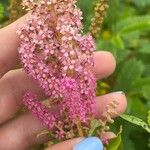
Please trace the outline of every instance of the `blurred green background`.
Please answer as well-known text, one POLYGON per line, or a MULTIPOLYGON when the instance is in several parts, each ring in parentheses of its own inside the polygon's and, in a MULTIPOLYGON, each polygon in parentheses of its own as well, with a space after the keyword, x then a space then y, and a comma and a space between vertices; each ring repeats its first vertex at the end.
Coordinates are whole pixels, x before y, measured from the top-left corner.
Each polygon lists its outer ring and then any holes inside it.
MULTIPOLYGON (((125 92, 128 99, 128 107, 126 113, 137 117, 143 119, 146 123, 149 109, 150 111, 150 0, 109 0, 109 4, 110 6, 102 28, 101 34, 99 39, 97 39, 97 50, 101 50, 100 49, 109 51, 113 53, 117 61, 117 65, 116 72, 112 76, 108 78, 98 82, 98 89, 97 94, 99 95, 104 94, 108 92, 116 91, 120 90, 125 92)), ((115 123, 112 127, 112 130, 118 131, 120 125, 123 125, 122 143, 119 149, 122 150, 150 150, 150 134, 140 127, 131 124, 127 122, 120 118, 117 118, 115 123)), ((21 9, 20 0, 0 0, 0 28, 15 20, 19 17, 24 13, 21 9)), ((93 14, 94 3, 98 0, 79 0, 78 3, 83 12, 84 18, 84 32, 87 32, 89 27, 91 18, 93 14)))

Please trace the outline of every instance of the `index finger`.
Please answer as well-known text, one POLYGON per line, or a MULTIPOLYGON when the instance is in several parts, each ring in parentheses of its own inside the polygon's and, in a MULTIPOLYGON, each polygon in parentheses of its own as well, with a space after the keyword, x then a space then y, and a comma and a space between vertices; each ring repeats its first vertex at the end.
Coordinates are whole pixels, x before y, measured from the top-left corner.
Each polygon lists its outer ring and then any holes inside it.
POLYGON ((24 21, 26 17, 24 16, 22 17, 13 23, 1 29, 0 30, 0 78, 8 71, 13 68, 13 67, 16 63, 18 59, 18 55, 17 48, 19 45, 19 38, 16 32, 16 31, 18 28, 19 24, 23 22, 24 21))

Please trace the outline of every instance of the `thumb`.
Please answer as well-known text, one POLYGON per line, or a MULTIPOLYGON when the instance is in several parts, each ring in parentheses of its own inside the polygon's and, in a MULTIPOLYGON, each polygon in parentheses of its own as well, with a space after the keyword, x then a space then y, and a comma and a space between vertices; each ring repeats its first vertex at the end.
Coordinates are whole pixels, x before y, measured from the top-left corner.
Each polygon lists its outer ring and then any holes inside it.
POLYGON ((49 148, 45 149, 46 150, 103 150, 103 145, 100 139, 96 137, 90 137, 86 138, 78 138, 65 141, 61 143, 55 145, 49 148))

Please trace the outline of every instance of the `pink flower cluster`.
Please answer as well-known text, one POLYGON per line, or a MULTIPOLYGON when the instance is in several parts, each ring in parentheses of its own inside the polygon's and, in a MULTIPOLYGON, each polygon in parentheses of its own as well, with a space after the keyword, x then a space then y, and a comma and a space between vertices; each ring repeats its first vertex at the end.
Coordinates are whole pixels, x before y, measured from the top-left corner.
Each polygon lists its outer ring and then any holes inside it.
POLYGON ((23 102, 25 106, 27 106, 29 110, 31 110, 32 113, 36 115, 41 122, 46 126, 47 126, 50 131, 54 126, 56 121, 57 115, 52 112, 52 110, 50 113, 46 106, 44 106, 39 100, 38 102, 37 96, 30 92, 29 92, 25 94, 23 98, 23 102))
MULTIPOLYGON (((54 103, 60 106, 60 116, 63 112, 68 113, 69 120, 74 123, 79 120, 82 122, 87 122, 90 116, 95 114, 95 94, 96 82, 95 77, 93 71, 94 62, 93 57, 93 53, 95 49, 95 44, 93 38, 89 35, 81 36, 82 26, 82 12, 77 8, 76 4, 76 0, 42 0, 38 1, 32 0, 23 0, 23 5, 27 10, 31 10, 28 15, 29 19, 21 27, 18 31, 21 41, 19 49, 19 53, 25 70, 29 76, 36 80, 49 98, 54 103)), ((51 115, 48 109, 39 102, 35 100, 36 98, 31 93, 27 93, 24 97, 24 104, 46 125, 50 128, 57 122, 54 115, 51 115)))

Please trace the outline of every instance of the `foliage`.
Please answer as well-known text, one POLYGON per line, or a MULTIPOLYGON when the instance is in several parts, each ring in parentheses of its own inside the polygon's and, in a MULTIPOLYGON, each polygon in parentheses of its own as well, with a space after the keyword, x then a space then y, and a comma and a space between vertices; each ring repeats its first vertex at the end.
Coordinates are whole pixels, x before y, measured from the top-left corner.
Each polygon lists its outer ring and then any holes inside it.
MULTIPOLYGON (((125 92, 128 99, 128 107, 126 113, 127 114, 140 118, 145 122, 149 122, 147 123, 150 124, 150 112, 147 118, 147 113, 150 109, 150 59, 150 10, 149 12, 150 4, 150 0, 129 0, 125 1, 121 0, 109 0, 110 5, 106 19, 102 29, 100 38, 96 41, 97 43, 97 50, 104 49, 109 51, 113 53, 117 61, 117 65, 116 72, 110 77, 99 82, 98 94, 101 94, 118 90, 122 90, 125 92)), ((135 126, 125 121, 121 118, 117 118, 115 125, 111 127, 116 131, 120 125, 123 125, 122 138, 122 144, 119 148, 119 150, 148 150, 150 145, 149 144, 150 134, 145 130, 139 126, 135 126)), ((93 16, 93 9, 97 0, 78 0, 79 6, 83 11, 84 19, 84 25, 85 29, 84 32, 88 31, 90 25, 90 21, 93 16)), ((3 0, 0 5, 0 12, 3 12, 4 5, 6 5, 7 0, 3 0)), ((1 25, 5 23, 8 19, 6 14, 2 21, 1 20, 1 25)), ((1 17, 3 13, 0 13, 1 17)), ((7 15, 8 11, 4 13, 6 13, 7 15)), ((17 18, 18 18, 18 16, 14 16, 17 18)))
POLYGON ((106 149, 109 150, 118 150, 119 146, 120 148, 121 142, 122 138, 121 140, 122 126, 120 130, 119 132, 120 133, 118 133, 116 138, 110 140, 109 145, 107 145, 106 149))
MULTIPOLYGON (((108 14, 105 20, 101 34, 101 38, 97 42, 97 50, 104 49, 109 51, 113 53, 116 58, 117 62, 117 66, 116 71, 112 76, 107 79, 105 79, 102 81, 111 87, 109 88, 105 88, 105 91, 108 92, 120 90, 123 90, 126 94, 128 98, 128 107, 126 113, 132 115, 136 117, 136 121, 140 119, 147 123, 147 113, 150 108, 150 87, 149 89, 150 81, 150 61, 149 63, 150 55, 150 35, 150 11, 149 13, 150 1, 148 0, 134 0, 126 1, 114 0, 110 0, 110 7, 108 11, 108 14)), ((113 127, 115 131, 120 125, 123 125, 122 142, 122 146, 118 149, 122 150, 126 149, 131 150, 135 150, 141 149, 145 150, 149 149, 148 146, 148 139, 150 138, 150 134, 141 128, 137 126, 132 125, 122 119, 117 119, 116 123, 113 127), (140 144, 136 140, 140 140, 140 144), (142 148, 140 145, 143 145, 142 148)), ((92 13, 92 9, 95 1, 89 2, 89 1, 85 4, 84 0, 79 4, 82 9, 85 16, 84 23, 87 30, 90 22, 90 18, 92 13)), ((104 92, 103 86, 97 90, 101 91, 101 88, 104 92)), ((100 83, 97 84, 100 85, 100 83)))
POLYGON ((0 2, 0 22, 4 17, 4 8, 2 4, 0 2))
POLYGON ((148 113, 147 121, 149 126, 150 126, 150 110, 148 113))
POLYGON ((136 125, 140 126, 144 129, 149 133, 150 133, 150 128, 148 124, 142 120, 134 116, 128 115, 123 114, 122 116, 121 114, 121 118, 122 118, 136 125))

